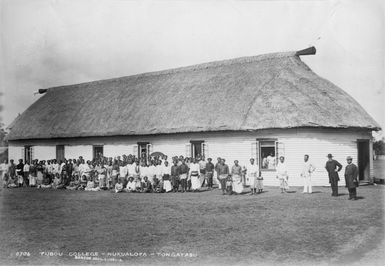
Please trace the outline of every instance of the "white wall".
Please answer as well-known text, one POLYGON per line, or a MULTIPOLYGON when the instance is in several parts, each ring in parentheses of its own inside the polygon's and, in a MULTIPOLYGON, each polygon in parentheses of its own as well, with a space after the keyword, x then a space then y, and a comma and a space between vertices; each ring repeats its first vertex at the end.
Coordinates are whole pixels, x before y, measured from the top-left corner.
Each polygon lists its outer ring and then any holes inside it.
POLYGON ((46 160, 56 159, 56 146, 33 146, 33 159, 46 160))
POLYGON ((93 154, 93 149, 92 145, 65 145, 64 152, 66 160, 67 159, 78 159, 79 156, 81 156, 86 160, 92 160, 93 154))
POLYGON ((19 159, 24 159, 22 153, 23 146, 13 145, 10 144, 8 148, 8 156, 10 161, 11 159, 15 161, 15 163, 18 162, 19 159))
MULTIPOLYGON (((65 158, 77 158, 82 155, 86 160, 92 159, 92 144, 104 145, 104 156, 113 157, 134 153, 134 147, 139 142, 148 142, 152 144, 152 152, 157 151, 165 153, 169 157, 182 155, 186 157, 186 145, 192 140, 204 140, 206 145, 206 158, 211 157, 215 163, 217 157, 225 158, 230 168, 235 160, 239 160, 241 166, 246 164, 251 157, 255 157, 255 152, 252 151, 252 143, 261 138, 273 138, 284 144, 285 154, 290 176, 289 184, 293 186, 301 186, 303 181, 300 175, 304 154, 308 154, 312 163, 316 166, 316 170, 313 174, 313 185, 328 185, 328 176, 324 167, 327 160, 326 155, 331 152, 342 165, 346 165, 346 156, 352 156, 355 164, 357 157, 357 139, 371 139, 369 132, 364 132, 311 129, 288 129, 286 130, 269 130, 254 132, 200 133, 192 133, 175 135, 134 136, 86 139, 77 139, 69 143, 55 143, 55 145, 48 145, 41 147, 35 144, 35 158, 55 158, 56 144, 65 145, 65 158)), ((278 185, 274 171, 267 172, 262 172, 265 185, 278 185)), ((20 159, 22 146, 10 145, 9 152, 10 159, 20 159)), ((341 179, 340 185, 344 186, 344 168, 339 174, 341 179)))

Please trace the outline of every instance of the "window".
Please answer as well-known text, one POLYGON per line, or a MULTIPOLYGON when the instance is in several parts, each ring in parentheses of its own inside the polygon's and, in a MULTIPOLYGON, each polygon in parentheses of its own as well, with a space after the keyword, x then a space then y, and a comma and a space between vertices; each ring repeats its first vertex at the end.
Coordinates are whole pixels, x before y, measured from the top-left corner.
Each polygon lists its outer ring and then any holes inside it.
POLYGON ((64 155, 65 151, 64 153, 64 145, 56 145, 56 159, 59 163, 59 161, 63 161, 65 156, 64 155))
POLYGON ((33 146, 24 146, 23 150, 22 148, 22 153, 21 158, 22 158, 24 162, 28 162, 30 164, 32 162, 33 158, 33 146))
POLYGON ((134 146, 134 155, 135 153, 138 157, 139 158, 144 161, 147 162, 152 152, 152 144, 151 144, 148 142, 138 142, 138 144, 134 146), (136 151, 138 152, 135 152, 136 151))
POLYGON ((261 139, 252 144, 252 154, 256 159, 256 161, 259 165, 261 170, 275 170, 278 161, 280 156, 285 156, 285 152, 284 143, 269 139, 261 139))
POLYGON ((95 159, 99 159, 103 157, 103 145, 94 145, 93 148, 93 158, 95 159))
POLYGON ((195 158, 203 156, 206 157, 207 153, 208 155, 207 149, 207 145, 204 141, 200 140, 193 140, 189 142, 191 143, 186 144, 186 157, 190 157, 195 158))
POLYGON ((264 141, 260 141, 260 163, 261 169, 275 170, 276 162, 276 148, 275 141, 266 140, 264 141))

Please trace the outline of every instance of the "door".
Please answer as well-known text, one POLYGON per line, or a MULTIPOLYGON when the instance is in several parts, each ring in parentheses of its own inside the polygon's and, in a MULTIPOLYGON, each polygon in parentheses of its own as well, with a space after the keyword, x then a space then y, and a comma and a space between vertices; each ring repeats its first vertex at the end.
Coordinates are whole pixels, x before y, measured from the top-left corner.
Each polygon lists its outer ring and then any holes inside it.
POLYGON ((103 146, 101 145, 94 145, 93 148, 93 158, 95 159, 99 159, 103 157, 103 146))
POLYGON ((370 171, 370 164, 369 147, 370 143, 369 140, 357 140, 357 145, 358 153, 357 151, 358 156, 357 160, 359 175, 359 180, 367 180, 369 179, 370 171))
POLYGON ((64 145, 57 145, 56 148, 56 159, 58 162, 63 161, 64 161, 64 145))

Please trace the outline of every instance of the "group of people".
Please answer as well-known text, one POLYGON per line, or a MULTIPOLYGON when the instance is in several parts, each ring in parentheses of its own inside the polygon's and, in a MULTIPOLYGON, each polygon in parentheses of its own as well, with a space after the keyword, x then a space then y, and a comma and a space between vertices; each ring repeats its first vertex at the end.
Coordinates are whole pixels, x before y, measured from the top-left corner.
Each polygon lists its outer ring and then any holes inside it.
MULTIPOLYGON (((3 183, 3 187, 9 188, 27 186, 35 187, 44 189, 48 188, 91 191, 110 190, 117 193, 122 192, 177 192, 198 191, 205 186, 211 191, 215 179, 223 194, 241 194, 244 189, 244 184, 249 184, 251 196, 263 192, 263 178, 260 170, 253 157, 246 166, 240 166, 238 160, 234 160, 234 164, 230 169, 224 158, 217 158, 216 164, 212 164, 212 159, 201 156, 194 158, 185 158, 181 156, 174 156, 170 165, 166 155, 149 157, 146 161, 131 155, 114 158, 109 158, 101 156, 92 160, 84 160, 82 156, 77 159, 65 159, 61 161, 54 160, 36 160, 24 163, 21 158, 16 165, 12 159, 9 164, 5 162, 0 165, 3 183)), ((358 184, 358 169, 352 162, 352 156, 347 158, 348 164, 345 168, 345 179, 349 192, 349 199, 356 199, 356 188, 358 184)), ((342 165, 334 159, 332 155, 328 153, 328 160, 325 167, 329 175, 329 180, 332 190, 332 196, 338 196, 338 183, 339 179, 338 172, 342 169, 342 165)), ((289 188, 289 175, 284 156, 280 156, 276 168, 276 176, 282 193, 287 192, 289 188)), ((309 155, 305 155, 301 175, 304 180, 304 188, 303 193, 312 193, 311 176, 316 169, 309 159, 309 155)))

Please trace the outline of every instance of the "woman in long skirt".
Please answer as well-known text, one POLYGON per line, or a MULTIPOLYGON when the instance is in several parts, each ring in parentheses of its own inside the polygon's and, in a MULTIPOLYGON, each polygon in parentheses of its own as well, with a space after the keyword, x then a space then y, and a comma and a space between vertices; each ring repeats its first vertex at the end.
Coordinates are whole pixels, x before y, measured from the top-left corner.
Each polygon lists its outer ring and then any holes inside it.
POLYGON ((199 165, 196 161, 196 159, 193 159, 193 161, 190 165, 190 170, 191 188, 194 192, 195 191, 199 190, 201 187, 201 183, 199 177, 199 172, 200 170, 199 165))

